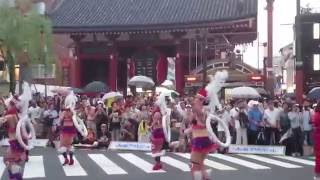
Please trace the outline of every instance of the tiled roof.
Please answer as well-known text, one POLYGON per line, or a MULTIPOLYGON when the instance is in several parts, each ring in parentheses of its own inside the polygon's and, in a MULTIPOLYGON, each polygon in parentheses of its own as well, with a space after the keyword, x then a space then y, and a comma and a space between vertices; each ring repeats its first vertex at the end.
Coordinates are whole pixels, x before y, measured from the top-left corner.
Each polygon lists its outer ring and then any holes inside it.
POLYGON ((212 23, 215 22, 236 20, 245 18, 256 17, 257 15, 257 0, 64 0, 49 15, 53 22, 54 31, 58 31, 63 29, 69 31, 88 31, 92 30, 111 31, 125 31, 164 28, 187 27, 191 27, 195 25, 212 23))

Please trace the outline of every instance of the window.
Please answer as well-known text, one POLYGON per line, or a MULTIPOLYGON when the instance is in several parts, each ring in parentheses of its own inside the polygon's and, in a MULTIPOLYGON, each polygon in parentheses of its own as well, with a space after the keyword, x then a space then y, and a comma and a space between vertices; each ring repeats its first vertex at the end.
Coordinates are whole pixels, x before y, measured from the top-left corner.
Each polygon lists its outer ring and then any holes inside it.
POLYGON ((314 54, 313 57, 313 70, 315 71, 319 71, 320 69, 320 54, 314 54))
POLYGON ((317 23, 313 24, 313 38, 316 39, 320 39, 320 23, 317 23))

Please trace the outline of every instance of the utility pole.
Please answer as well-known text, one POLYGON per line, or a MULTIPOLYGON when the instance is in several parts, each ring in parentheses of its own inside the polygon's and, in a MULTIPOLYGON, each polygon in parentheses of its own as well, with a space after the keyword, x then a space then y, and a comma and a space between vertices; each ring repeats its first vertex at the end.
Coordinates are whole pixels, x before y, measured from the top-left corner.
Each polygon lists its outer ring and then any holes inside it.
POLYGON ((40 28, 40 36, 41 50, 40 54, 41 53, 40 57, 41 57, 44 64, 44 76, 45 92, 45 98, 47 98, 47 81, 46 83, 47 79, 47 70, 46 55, 46 50, 47 52, 45 45, 44 32, 44 28, 42 25, 40 28))
POLYGON ((301 19, 300 21, 301 15, 300 10, 301 6, 300 4, 300 0, 297 0, 296 3, 296 11, 297 11, 295 23, 295 31, 296 43, 295 47, 296 51, 296 59, 295 64, 296 74, 295 79, 296 89, 295 94, 296 92, 296 99, 298 103, 302 103, 303 99, 304 89, 304 81, 303 64, 301 44, 301 19))
POLYGON ((266 65, 267 65, 266 70, 266 80, 267 78, 266 90, 270 93, 271 97, 274 97, 274 85, 273 66, 273 8, 274 0, 266 0, 267 2, 267 14, 268 20, 267 18, 268 25, 267 23, 268 32, 268 36, 267 51, 268 53, 266 65))
POLYGON ((206 33, 205 31, 203 42, 204 49, 203 64, 203 87, 205 87, 207 83, 207 66, 208 50, 208 46, 206 33))

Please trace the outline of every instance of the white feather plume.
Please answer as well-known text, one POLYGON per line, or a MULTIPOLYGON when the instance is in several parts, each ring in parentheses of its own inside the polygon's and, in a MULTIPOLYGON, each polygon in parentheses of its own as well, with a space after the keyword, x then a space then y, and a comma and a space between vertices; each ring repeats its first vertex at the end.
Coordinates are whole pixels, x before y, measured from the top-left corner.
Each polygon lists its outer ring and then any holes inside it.
POLYGON ((71 91, 68 95, 67 97, 66 95, 64 106, 65 104, 65 108, 71 108, 69 109, 73 110, 75 109, 77 100, 78 100, 76 95, 75 95, 73 91, 71 91))
POLYGON ((172 96, 173 93, 177 94, 177 92, 173 90, 165 89, 167 90, 162 91, 158 97, 156 102, 154 103, 158 106, 159 106, 161 113, 163 116, 166 113, 168 108, 167 107, 166 97, 168 97, 172 103, 174 100, 172 96))
POLYGON ((209 104, 209 108, 211 112, 214 112, 216 108, 221 109, 222 107, 219 100, 218 96, 218 92, 220 91, 228 77, 228 72, 224 70, 222 71, 217 71, 215 75, 215 76, 210 75, 210 82, 206 87, 207 94, 210 102, 209 104))
POLYGON ((19 101, 18 101, 17 105, 20 110, 19 117, 21 118, 28 115, 29 102, 32 100, 32 92, 30 86, 27 82, 23 82, 22 88, 23 92, 19 97, 19 101))

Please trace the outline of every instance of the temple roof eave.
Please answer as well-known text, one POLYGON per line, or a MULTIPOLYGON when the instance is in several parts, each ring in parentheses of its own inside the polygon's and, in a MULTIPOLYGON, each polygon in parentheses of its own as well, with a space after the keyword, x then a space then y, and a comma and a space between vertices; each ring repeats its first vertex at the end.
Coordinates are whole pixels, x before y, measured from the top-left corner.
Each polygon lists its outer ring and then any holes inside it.
MULTIPOLYGON (((147 25, 143 24, 121 25, 98 25, 94 26, 90 25, 91 26, 79 25, 58 25, 53 23, 53 32, 57 34, 80 33, 109 33, 113 34, 128 33, 134 33, 157 32, 174 32, 185 31, 195 29, 223 30, 225 28, 232 28, 237 23, 244 23, 248 24, 249 20, 251 22, 256 21, 256 14, 251 15, 236 20, 232 19, 227 19, 216 21, 193 22, 181 23, 159 24, 149 24, 147 25)), ((255 29, 257 28, 251 27, 245 27, 255 29)))

